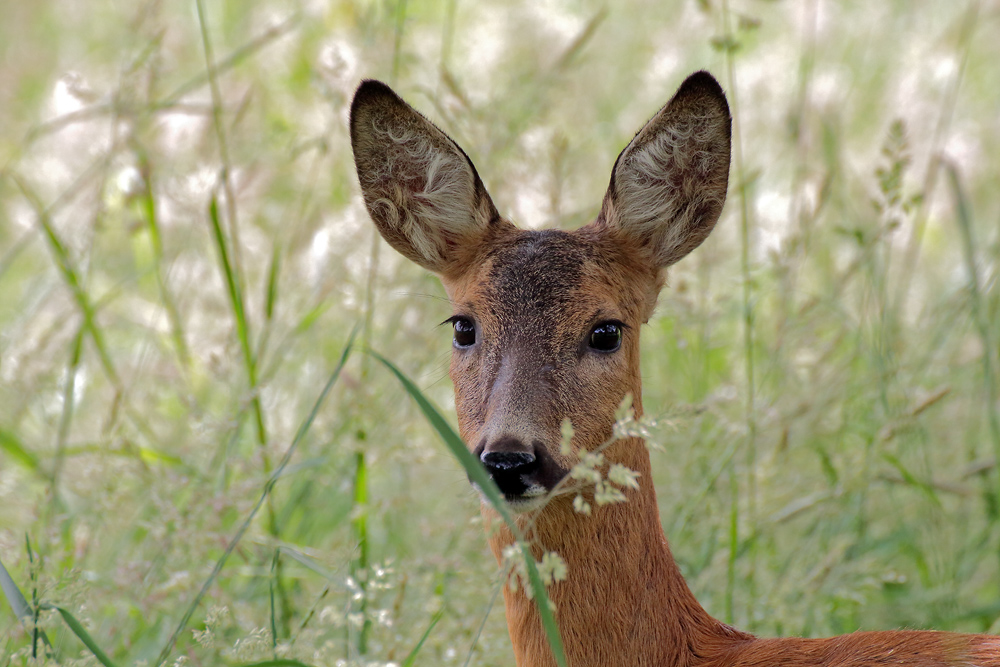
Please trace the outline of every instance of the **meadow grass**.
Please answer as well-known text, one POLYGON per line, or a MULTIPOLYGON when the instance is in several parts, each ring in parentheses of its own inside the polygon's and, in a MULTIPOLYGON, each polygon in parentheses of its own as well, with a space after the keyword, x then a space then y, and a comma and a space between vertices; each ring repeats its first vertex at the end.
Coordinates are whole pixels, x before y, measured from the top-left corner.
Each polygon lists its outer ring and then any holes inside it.
POLYGON ((510 665, 512 660, 498 592, 504 583, 483 536, 477 498, 446 441, 451 427, 428 416, 436 403, 451 421, 450 332, 436 324, 452 314, 438 281, 382 246, 360 202, 347 133, 347 107, 361 77, 384 79, 467 149, 501 211, 521 226, 573 228, 595 216, 616 154, 692 70, 709 69, 724 83, 736 118, 730 198, 713 237, 675 268, 643 337, 644 402, 663 525, 686 578, 710 613, 760 635, 810 635, 903 627, 1000 633, 1000 289, 1000 113, 1000 9, 995 2, 557 2, 150 2, 9 2, 0 37, 0 590, 0 665, 510 665))

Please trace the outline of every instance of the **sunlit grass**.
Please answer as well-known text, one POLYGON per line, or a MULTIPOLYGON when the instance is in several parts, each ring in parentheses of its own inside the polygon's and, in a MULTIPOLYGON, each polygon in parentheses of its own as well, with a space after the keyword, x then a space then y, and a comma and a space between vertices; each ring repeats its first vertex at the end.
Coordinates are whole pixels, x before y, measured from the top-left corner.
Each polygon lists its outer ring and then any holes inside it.
POLYGON ((390 370, 354 353, 305 431, 301 431, 357 327, 362 346, 382 353, 450 418, 449 333, 435 324, 452 314, 438 282, 375 241, 358 194, 346 128, 347 104, 361 77, 383 78, 466 148, 501 210, 521 225, 573 227, 595 215, 617 153, 690 71, 710 69, 735 96, 742 160, 734 166, 729 202, 713 238, 673 270, 656 315, 644 331, 644 395, 664 528, 694 592, 711 613, 757 633, 815 635, 894 627, 1000 632, 1000 408, 998 392, 1000 109, 1000 16, 989 3, 673 2, 643 3, 425 3, 13 3, 0 26, 0 558, 37 628, 0 603, 0 665, 29 665, 47 637, 62 665, 102 652, 115 665, 365 664, 510 665, 511 657, 493 561, 465 473, 390 370))

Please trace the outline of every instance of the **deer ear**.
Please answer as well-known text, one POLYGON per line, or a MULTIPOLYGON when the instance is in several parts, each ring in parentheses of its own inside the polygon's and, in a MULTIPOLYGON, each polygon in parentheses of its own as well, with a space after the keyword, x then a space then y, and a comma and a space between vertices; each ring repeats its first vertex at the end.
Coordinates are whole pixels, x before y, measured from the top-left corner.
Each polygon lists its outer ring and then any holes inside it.
POLYGON ((687 78, 672 98, 636 135, 616 161, 597 225, 617 230, 648 250, 657 267, 666 267, 676 262, 702 243, 714 227, 723 207, 727 191, 730 160, 731 119, 726 98, 718 82, 708 72, 700 71, 687 78))
POLYGON ((350 132, 355 164, 367 210, 383 238, 401 254, 429 270, 441 274, 452 273, 467 249, 480 243, 493 225, 509 224, 502 221, 468 157, 456 143, 379 81, 367 80, 358 87, 351 106, 350 132))

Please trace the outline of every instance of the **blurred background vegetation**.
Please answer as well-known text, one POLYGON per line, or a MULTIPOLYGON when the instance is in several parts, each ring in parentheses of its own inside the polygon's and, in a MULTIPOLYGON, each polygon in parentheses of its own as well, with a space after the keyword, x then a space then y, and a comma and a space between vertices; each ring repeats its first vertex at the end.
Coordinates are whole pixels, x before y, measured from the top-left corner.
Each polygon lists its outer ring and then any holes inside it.
POLYGON ((690 71, 709 68, 725 85, 738 123, 729 202, 714 236, 674 270, 644 338, 645 401, 663 525, 692 588, 711 613, 755 633, 812 635, 901 627, 1000 632, 1000 430, 997 382, 1000 323, 1000 2, 665 0, 604 3, 595 0, 159 1, 3 2, 0 41, 0 556, 34 618, 20 624, 10 606, 0 604, 0 665, 99 664, 54 605, 75 619, 117 665, 232 665, 284 657, 311 665, 402 664, 427 634, 414 665, 511 665, 497 576, 467 481, 394 378, 362 354, 353 354, 311 423, 307 420, 356 326, 360 341, 394 359, 447 413, 453 404, 447 373, 451 331, 434 325, 452 313, 436 280, 380 244, 360 202, 346 128, 349 98, 362 77, 382 78, 454 137, 470 153, 501 211, 523 227, 576 227, 595 216, 617 153, 690 71))

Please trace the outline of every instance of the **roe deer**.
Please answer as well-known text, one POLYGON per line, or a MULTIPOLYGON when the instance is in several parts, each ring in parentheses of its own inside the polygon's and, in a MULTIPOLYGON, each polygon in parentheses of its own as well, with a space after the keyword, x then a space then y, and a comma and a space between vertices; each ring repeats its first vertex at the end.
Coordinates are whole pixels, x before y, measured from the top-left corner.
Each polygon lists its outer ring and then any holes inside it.
MULTIPOLYGON (((652 312, 668 268, 705 240, 721 214, 728 186, 731 117, 723 90, 710 73, 697 72, 685 80, 673 97, 637 134, 616 160, 600 213, 592 223, 573 231, 521 231, 499 214, 469 158, 455 142, 379 81, 363 81, 351 106, 350 133, 358 175, 368 212, 384 239, 406 257, 440 276, 453 307, 454 340, 451 367, 461 436, 489 472, 520 522, 531 518, 530 534, 538 551, 557 551, 568 565, 569 578, 550 589, 569 665, 576 667, 638 666, 973 665, 1000 667, 1000 637, 925 631, 860 632, 826 639, 760 639, 715 620, 698 603, 678 570, 661 527, 646 446, 639 437, 613 440, 603 449, 607 463, 619 463, 639 473, 638 488, 626 491, 627 502, 595 506, 590 517, 573 510, 574 493, 562 493, 559 483, 582 455, 610 441, 617 407, 630 394, 636 416, 642 415, 638 330, 652 312), (560 448, 563 419, 574 427, 568 452, 560 448)), ((506 620, 519 667, 555 665, 535 604, 520 588, 505 589, 506 620)), ((502 527, 487 538, 498 561, 513 537, 502 527)), ((484 519, 496 523, 496 512, 483 502, 484 519)))

